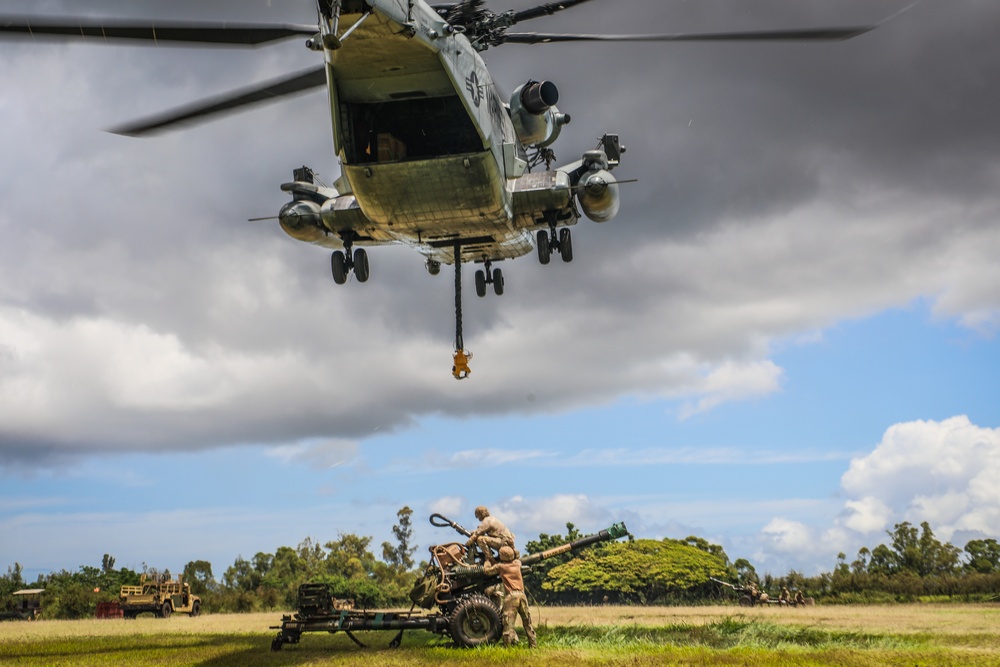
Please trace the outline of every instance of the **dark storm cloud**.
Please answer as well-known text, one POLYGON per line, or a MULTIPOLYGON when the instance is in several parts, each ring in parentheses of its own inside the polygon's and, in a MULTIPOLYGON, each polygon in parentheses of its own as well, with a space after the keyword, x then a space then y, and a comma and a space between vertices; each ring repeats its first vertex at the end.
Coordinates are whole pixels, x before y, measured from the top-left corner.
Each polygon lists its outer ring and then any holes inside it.
MULTIPOLYGON (((449 378, 453 304, 450 270, 431 278, 417 253, 405 248, 374 249, 372 281, 336 289, 328 278, 328 253, 285 238, 273 223, 248 224, 246 218, 274 215, 286 197, 277 188, 301 163, 315 167, 328 183, 338 176, 324 95, 310 94, 161 137, 136 141, 98 131, 128 120, 316 64, 299 40, 251 51, 0 43, 5 59, 0 135, 7 157, 0 166, 0 424, 0 461, 56 461, 63 452, 194 449, 244 443, 284 443, 331 437, 362 440, 432 414, 459 416, 573 409, 630 394, 688 398, 701 405, 772 390, 781 372, 767 358, 770 341, 923 297, 937 298, 946 315, 984 314, 987 330, 998 307, 993 273, 1000 153, 995 126, 1000 59, 994 33, 1000 6, 976 2, 924 2, 856 40, 833 44, 586 44, 506 46, 485 53, 498 86, 510 91, 528 78, 555 80, 561 91, 560 109, 574 116, 555 147, 562 162, 572 162, 604 132, 618 132, 629 149, 618 174, 640 182, 623 186, 622 213, 600 227, 585 220, 575 229, 575 263, 541 267, 531 256, 505 265, 507 296, 466 300, 466 342, 476 353, 474 379, 460 385, 449 378)), ((586 5, 518 28, 554 32, 696 32, 874 24, 910 3, 622 0, 586 5)), ((7 3, 5 12, 305 23, 314 19, 312 2, 261 2, 7 3)), ((526 8, 534 1, 512 1, 493 9, 526 8)))

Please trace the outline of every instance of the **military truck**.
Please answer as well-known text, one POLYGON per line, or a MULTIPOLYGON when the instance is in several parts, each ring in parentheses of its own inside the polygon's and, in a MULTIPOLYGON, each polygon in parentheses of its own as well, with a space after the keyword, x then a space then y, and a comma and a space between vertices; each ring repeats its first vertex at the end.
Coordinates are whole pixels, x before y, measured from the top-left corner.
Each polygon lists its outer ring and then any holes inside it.
POLYGON ((17 598, 16 608, 0 613, 0 621, 7 620, 37 620, 42 615, 42 605, 41 596, 45 589, 24 589, 11 594, 17 598))
POLYGON ((123 585, 120 590, 119 604, 124 618, 131 619, 142 613, 150 612, 159 617, 166 618, 173 613, 187 613, 192 617, 200 615, 201 601, 199 596, 191 594, 189 584, 183 582, 183 578, 179 576, 177 581, 171 580, 160 581, 147 579, 146 575, 141 575, 139 586, 123 585))

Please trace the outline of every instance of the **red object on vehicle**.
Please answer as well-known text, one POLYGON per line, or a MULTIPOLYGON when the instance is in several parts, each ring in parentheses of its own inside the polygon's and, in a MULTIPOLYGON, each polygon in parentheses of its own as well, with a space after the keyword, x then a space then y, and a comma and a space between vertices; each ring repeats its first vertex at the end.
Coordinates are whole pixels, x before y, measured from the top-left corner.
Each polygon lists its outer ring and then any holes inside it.
POLYGON ((102 619, 123 618, 123 612, 117 601, 111 601, 107 602, 98 602, 95 614, 95 618, 102 619))

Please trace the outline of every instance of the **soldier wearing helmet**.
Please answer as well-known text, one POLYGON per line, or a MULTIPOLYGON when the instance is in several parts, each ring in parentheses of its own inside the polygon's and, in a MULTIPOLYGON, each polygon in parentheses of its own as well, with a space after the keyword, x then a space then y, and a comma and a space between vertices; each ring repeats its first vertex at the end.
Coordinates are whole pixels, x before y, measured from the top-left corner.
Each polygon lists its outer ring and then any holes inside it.
POLYGON ((515 559, 517 555, 514 535, 500 520, 490 514, 488 509, 484 506, 478 506, 475 510, 475 516, 480 522, 479 526, 474 530, 467 541, 466 546, 477 544, 485 554, 490 554, 490 549, 497 550, 504 546, 508 546, 514 551, 515 559))
POLYGON ((499 548, 500 562, 497 562, 489 551, 485 551, 487 562, 484 566, 484 572, 488 575, 499 575, 503 586, 504 594, 502 605, 503 621, 503 642, 507 647, 518 642, 515 626, 516 619, 519 614, 530 648, 537 648, 537 641, 531 618, 524 587, 521 562, 518 558, 513 547, 505 545, 499 548))

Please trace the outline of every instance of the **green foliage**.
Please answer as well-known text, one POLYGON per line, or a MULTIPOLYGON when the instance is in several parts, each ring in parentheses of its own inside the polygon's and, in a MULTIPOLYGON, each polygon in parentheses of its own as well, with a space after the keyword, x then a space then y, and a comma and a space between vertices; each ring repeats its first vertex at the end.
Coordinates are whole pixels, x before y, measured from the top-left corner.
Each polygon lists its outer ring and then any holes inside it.
POLYGON ((551 570, 543 588, 557 592, 574 592, 585 599, 594 600, 608 596, 609 600, 649 603, 682 598, 687 594, 696 594, 695 589, 709 584, 711 577, 726 576, 728 564, 719 556, 679 540, 664 539, 660 541, 650 540, 636 540, 624 543, 611 543, 599 550, 584 551, 576 558, 551 570))
POLYGON ((393 527, 392 531, 397 540, 397 546, 385 541, 382 545, 383 560, 399 572, 409 571, 413 568, 414 562, 412 558, 415 548, 410 546, 413 532, 411 521, 412 511, 407 505, 397 512, 399 523, 393 527))
POLYGON ((982 573, 1000 572, 1000 544, 994 539, 990 538, 983 540, 972 540, 967 543, 964 550, 969 556, 969 560, 965 567, 967 571, 982 573))
MULTIPOLYGON (((567 553, 543 560, 531 566, 531 571, 524 576, 526 589, 538 600, 542 602, 556 602, 559 598, 550 590, 546 590, 543 586, 548 577, 548 573, 558 565, 569 562, 573 556, 567 553)), ((527 542, 524 551, 528 554, 540 553, 578 539, 583 536, 570 521, 566 523, 567 532, 566 536, 542 533, 537 540, 527 542)))

